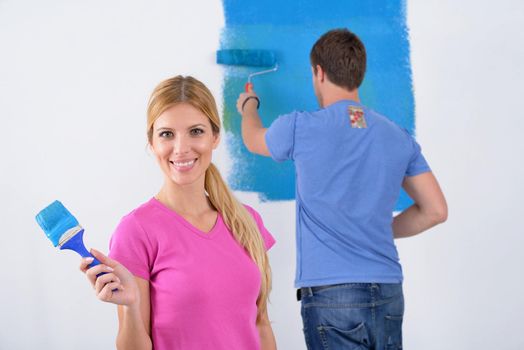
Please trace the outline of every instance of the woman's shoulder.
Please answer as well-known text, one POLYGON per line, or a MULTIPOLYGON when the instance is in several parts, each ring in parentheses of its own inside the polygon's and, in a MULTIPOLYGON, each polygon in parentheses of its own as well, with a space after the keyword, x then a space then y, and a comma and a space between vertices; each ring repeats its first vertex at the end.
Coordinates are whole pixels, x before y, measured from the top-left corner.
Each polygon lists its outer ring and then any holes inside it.
POLYGON ((248 205, 244 204, 243 204, 246 209, 253 217, 266 246, 266 250, 270 248, 275 244, 275 240, 271 233, 269 232, 265 226, 261 216, 255 209, 248 205))
POLYGON ((264 223, 262 218, 258 211, 249 205, 243 203, 244 206, 248 212, 252 216, 256 223, 259 228, 260 229, 262 229, 264 227, 264 223))
POLYGON ((127 213, 121 218, 121 222, 124 222, 136 220, 140 221, 149 218, 154 215, 155 209, 155 199, 154 197, 141 204, 127 213))
POLYGON ((129 212, 123 215, 120 220, 115 231, 117 233, 122 231, 126 232, 130 232, 142 231, 142 226, 148 222, 154 219, 154 207, 153 198, 133 209, 129 212))
POLYGON ((251 206, 244 203, 242 203, 242 204, 248 212, 249 213, 258 221, 260 219, 261 219, 260 215, 257 210, 256 210, 252 207, 251 206))

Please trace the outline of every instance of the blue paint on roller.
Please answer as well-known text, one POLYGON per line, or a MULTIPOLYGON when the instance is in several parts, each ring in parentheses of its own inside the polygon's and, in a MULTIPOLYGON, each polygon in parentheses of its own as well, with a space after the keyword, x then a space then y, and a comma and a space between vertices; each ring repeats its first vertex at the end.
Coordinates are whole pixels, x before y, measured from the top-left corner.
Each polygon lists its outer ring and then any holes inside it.
MULTIPOLYGON (((368 57, 367 73, 360 91, 361 101, 413 133, 415 128, 414 103, 411 75, 410 53, 404 0, 384 0, 369 2, 354 0, 306 0, 299 3, 271 0, 264 1, 264 6, 253 0, 223 0, 225 19, 220 48, 246 50, 262 48, 278 53, 279 73, 257 77, 254 81, 255 89, 261 100, 260 113, 267 128, 278 115, 296 110, 316 110, 318 106, 311 83, 309 53, 312 45, 325 32, 334 28, 347 27, 361 38, 366 46, 368 57)), ((276 163, 272 159, 251 154, 243 145, 240 133, 240 117, 236 111, 236 100, 246 81, 247 77, 253 70, 246 67, 225 66, 223 117, 225 129, 228 133, 228 145, 233 163, 232 172, 228 180, 234 190, 258 192, 262 200, 292 200, 295 195, 295 176, 292 162, 276 163)), ((408 196, 402 192, 396 206, 396 210, 402 210, 412 203, 408 196)))
POLYGON ((261 67, 265 67, 274 66, 276 62, 275 54, 271 51, 267 50, 252 50, 230 49, 223 50, 217 50, 217 63, 221 64, 230 65, 242 66, 261 67))

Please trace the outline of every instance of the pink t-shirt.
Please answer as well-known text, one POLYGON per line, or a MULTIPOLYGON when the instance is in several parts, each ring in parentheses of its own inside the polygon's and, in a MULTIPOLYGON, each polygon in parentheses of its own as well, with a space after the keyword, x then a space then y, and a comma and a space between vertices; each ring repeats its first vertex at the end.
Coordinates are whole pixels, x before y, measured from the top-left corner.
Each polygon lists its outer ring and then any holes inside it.
MULTIPOLYGON (((110 244, 110 257, 120 262, 135 275, 149 281, 150 285, 152 338, 155 350, 200 349, 229 350, 260 349, 260 340, 256 325, 257 306, 256 301, 260 289, 261 279, 259 270, 248 254, 237 242, 219 214, 215 225, 208 234, 200 231, 179 215, 153 198, 123 218, 112 236, 110 244)), ((245 206, 255 219, 268 250, 275 243, 274 239, 264 226, 261 218, 255 209, 245 206)))

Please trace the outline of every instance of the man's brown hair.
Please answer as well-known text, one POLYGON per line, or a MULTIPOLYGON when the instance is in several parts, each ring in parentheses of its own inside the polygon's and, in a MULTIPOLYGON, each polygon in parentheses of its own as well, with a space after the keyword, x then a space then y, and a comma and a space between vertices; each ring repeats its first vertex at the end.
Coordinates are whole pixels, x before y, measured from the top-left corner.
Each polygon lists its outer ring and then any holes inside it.
POLYGON ((359 87, 363 80, 366 69, 366 51, 363 43, 355 34, 344 28, 329 31, 321 36, 313 46, 310 53, 310 61, 316 75, 318 65, 322 68, 331 82, 350 91, 359 87))

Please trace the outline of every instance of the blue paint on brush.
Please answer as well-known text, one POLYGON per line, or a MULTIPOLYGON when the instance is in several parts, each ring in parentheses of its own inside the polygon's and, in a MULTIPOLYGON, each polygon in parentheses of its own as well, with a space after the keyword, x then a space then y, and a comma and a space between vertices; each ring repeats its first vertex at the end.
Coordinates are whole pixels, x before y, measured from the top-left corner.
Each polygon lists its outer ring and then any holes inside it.
MULTIPOLYGON (((324 33, 333 28, 347 27, 361 38, 366 47, 368 56, 367 70, 364 82, 360 89, 362 103, 385 115, 402 127, 413 133, 415 128, 414 101, 411 76, 410 53, 404 0, 385 0, 370 2, 351 0, 306 0, 299 3, 271 0, 265 1, 262 6, 260 2, 251 0, 223 0, 226 27, 222 31, 220 48, 248 50, 261 48, 275 52, 279 70, 274 74, 255 77, 253 83, 261 101, 260 114, 266 127, 279 115, 297 110, 315 110, 319 108, 312 88, 309 53, 314 42, 324 33)), ((295 176, 292 162, 276 163, 272 159, 251 154, 243 145, 240 132, 240 117, 236 110, 236 100, 244 85, 247 77, 254 70, 247 67, 225 66, 223 117, 225 129, 228 133, 228 145, 233 163, 232 172, 228 180, 234 190, 258 192, 262 200, 292 200, 295 195, 295 176)), ((403 210, 413 202, 402 190, 395 210, 403 210)))
POLYGON ((52 203, 37 214, 36 220, 46 235, 51 241, 55 247, 58 246, 60 239, 65 232, 79 225, 78 221, 59 201, 55 201, 52 203))
POLYGON ((55 200, 55 201, 39 212, 36 216, 36 220, 46 235, 56 248, 57 245, 62 250, 66 249, 75 251, 84 258, 89 257, 93 257, 94 261, 88 266, 92 267, 101 263, 98 260, 92 256, 86 248, 83 242, 83 237, 84 229, 79 225, 78 221, 63 205, 60 201, 55 200))

